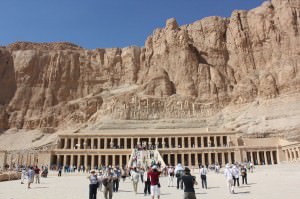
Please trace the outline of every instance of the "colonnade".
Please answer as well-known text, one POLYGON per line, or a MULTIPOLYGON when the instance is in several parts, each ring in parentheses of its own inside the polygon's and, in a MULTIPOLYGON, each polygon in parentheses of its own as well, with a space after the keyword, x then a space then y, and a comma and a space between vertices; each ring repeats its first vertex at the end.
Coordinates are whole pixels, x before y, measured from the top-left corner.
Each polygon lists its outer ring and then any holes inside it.
POLYGON ((230 151, 226 151, 226 152, 200 152, 176 153, 162 153, 162 156, 166 164, 175 165, 179 164, 180 163, 187 166, 191 166, 206 165, 214 164, 219 163, 217 164, 223 165, 227 163, 233 163, 236 161, 235 156, 235 152, 230 151))
POLYGON ((219 135, 221 136, 178 136, 154 137, 150 137, 145 138, 141 137, 115 137, 117 138, 110 137, 104 138, 90 137, 82 137, 72 138, 64 137, 60 138, 58 145, 58 149, 120 149, 133 149, 139 145, 150 146, 154 146, 157 148, 191 148, 214 147, 227 147, 231 144, 230 140, 230 136, 224 135, 225 136, 219 135))
POLYGON ((130 154, 117 155, 115 154, 107 155, 109 154, 96 154, 98 155, 90 154, 81 154, 77 155, 73 154, 66 154, 62 155, 53 155, 51 159, 51 165, 64 166, 68 165, 69 166, 74 166, 78 167, 83 166, 87 169, 95 168, 95 166, 106 165, 117 166, 117 165, 121 166, 126 165, 130 158, 130 154))
POLYGON ((300 160, 300 146, 295 145, 295 146, 288 147, 283 150, 285 155, 286 160, 289 161, 293 161, 300 160))
POLYGON ((246 151, 246 159, 243 159, 248 162, 250 162, 249 161, 254 163, 256 165, 265 165, 278 164, 278 155, 276 150, 261 150, 255 151, 257 150, 254 150, 250 151, 246 151))

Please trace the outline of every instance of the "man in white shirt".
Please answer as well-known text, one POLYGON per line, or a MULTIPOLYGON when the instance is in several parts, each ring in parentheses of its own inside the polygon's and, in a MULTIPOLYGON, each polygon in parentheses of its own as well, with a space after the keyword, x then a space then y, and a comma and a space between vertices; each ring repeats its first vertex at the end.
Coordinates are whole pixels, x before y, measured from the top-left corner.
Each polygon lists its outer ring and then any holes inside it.
POLYGON ((202 183, 202 188, 205 189, 203 188, 207 189, 207 175, 208 171, 206 167, 202 165, 201 166, 200 171, 200 175, 202 183))

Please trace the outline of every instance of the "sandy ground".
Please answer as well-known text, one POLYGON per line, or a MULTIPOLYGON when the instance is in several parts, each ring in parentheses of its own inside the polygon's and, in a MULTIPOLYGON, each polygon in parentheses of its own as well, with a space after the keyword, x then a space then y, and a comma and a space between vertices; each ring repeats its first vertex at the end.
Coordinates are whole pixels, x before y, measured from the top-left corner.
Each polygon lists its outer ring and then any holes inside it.
MULTIPOLYGON (((197 198, 221 198, 262 199, 268 198, 277 199, 285 199, 283 198, 294 199, 299 198, 300 194, 300 163, 294 163, 292 164, 283 164, 272 166, 266 166, 256 167, 254 173, 249 173, 248 178, 248 185, 242 185, 239 187, 235 188, 236 194, 233 195, 228 193, 228 191, 223 174, 216 174, 213 172, 209 172, 208 177, 208 189, 204 190, 200 187, 200 183, 195 187, 197 198)), ((20 184, 20 181, 0 182, 0 199, 81 199, 88 198, 88 180, 86 179, 86 175, 63 175, 63 177, 59 178, 55 175, 56 173, 41 179, 41 184, 33 184, 31 189, 27 189, 26 184, 20 184)), ((132 185, 129 179, 124 182, 120 182, 119 193, 114 193, 113 198, 118 199, 123 199, 127 197, 140 199, 151 198, 150 196, 144 196, 142 183, 139 183, 137 195, 132 192, 132 185)), ((182 190, 177 190, 176 187, 167 187, 167 177, 162 177, 160 181, 162 185, 161 192, 161 199, 178 199, 183 198, 183 194, 182 190)), ((199 178, 198 171, 194 170, 194 175, 196 175, 199 183, 199 178)), ((102 192, 98 192, 98 198, 104 198, 102 192)))

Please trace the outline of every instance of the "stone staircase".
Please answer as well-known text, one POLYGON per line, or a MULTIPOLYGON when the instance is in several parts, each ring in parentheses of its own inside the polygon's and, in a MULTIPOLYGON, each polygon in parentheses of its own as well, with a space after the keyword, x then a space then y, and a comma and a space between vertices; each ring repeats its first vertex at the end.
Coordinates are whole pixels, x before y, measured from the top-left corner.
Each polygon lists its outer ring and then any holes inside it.
POLYGON ((143 167, 150 166, 154 163, 158 161, 161 163, 161 167, 165 167, 166 165, 162 157, 157 149, 153 150, 140 150, 134 149, 132 152, 127 166, 130 167, 143 167))

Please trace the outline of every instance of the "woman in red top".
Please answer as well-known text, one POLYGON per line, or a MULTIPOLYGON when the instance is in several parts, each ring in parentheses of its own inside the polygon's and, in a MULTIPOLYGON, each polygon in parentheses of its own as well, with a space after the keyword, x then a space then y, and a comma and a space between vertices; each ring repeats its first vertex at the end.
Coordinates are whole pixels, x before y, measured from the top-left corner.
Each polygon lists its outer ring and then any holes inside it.
POLYGON ((155 195, 156 195, 158 199, 160 199, 160 188, 159 177, 161 173, 161 172, 157 170, 157 166, 154 165, 152 168, 152 169, 148 174, 150 178, 151 189, 151 193, 152 199, 154 199, 155 195))

